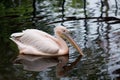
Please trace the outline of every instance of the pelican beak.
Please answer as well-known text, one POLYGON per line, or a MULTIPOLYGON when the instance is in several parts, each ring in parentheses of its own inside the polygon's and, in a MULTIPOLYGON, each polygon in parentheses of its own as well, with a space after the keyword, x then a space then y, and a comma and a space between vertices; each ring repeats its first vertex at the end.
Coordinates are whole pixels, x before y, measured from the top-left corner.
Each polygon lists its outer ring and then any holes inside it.
POLYGON ((81 55, 83 56, 84 55, 82 51, 78 45, 76 43, 70 36, 69 33, 63 33, 63 37, 69 41, 77 50, 80 54, 81 55))

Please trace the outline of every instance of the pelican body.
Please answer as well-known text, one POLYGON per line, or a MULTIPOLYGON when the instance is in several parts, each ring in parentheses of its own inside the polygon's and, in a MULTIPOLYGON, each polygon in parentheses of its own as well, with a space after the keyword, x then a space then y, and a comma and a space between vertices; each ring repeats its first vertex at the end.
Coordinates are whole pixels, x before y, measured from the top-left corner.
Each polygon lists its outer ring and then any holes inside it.
POLYGON ((84 55, 83 54, 81 50, 77 44, 75 42, 69 35, 68 33, 70 32, 66 29, 66 28, 62 26, 59 26, 54 28, 55 36, 55 37, 50 35, 50 34, 47 33, 40 30, 34 29, 28 29, 21 32, 15 33, 12 34, 10 39, 17 44, 19 51, 20 54, 34 55, 43 56, 58 56, 65 55, 69 53, 69 49, 65 41, 63 40, 66 39, 77 49, 80 54, 80 55, 84 55))

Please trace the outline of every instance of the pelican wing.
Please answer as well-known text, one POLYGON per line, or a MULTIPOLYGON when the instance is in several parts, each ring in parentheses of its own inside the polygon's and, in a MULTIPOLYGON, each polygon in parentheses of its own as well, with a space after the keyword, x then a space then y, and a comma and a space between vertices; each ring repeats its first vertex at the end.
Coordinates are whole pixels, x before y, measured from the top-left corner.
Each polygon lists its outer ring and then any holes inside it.
POLYGON ((22 31, 24 32, 20 34, 19 32, 18 35, 17 34, 17 33, 12 34, 13 35, 14 35, 14 39, 13 41, 17 44, 19 41, 18 47, 20 43, 21 44, 25 46, 24 47, 26 46, 27 48, 27 46, 32 47, 31 50, 33 48, 40 52, 44 53, 48 53, 52 54, 50 53, 54 54, 58 53, 59 49, 59 46, 56 42, 56 38, 55 38, 52 36, 44 32, 38 30, 32 29, 28 29, 24 31, 22 31), (16 37, 15 35, 14 34, 16 34, 16 37))

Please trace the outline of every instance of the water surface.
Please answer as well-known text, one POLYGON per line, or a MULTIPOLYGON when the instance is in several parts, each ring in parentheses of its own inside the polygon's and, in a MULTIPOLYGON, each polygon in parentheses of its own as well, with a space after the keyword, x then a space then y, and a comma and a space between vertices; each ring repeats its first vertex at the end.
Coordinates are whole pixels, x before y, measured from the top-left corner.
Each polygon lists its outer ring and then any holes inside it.
MULTIPOLYGON (((120 1, 118 0, 35 0, 31 1, 27 0, 17 0, 19 1, 13 0, 7 0, 9 1, 2 0, 0 3, 0 53, 0 80, 119 80, 120 76, 119 77, 120 63, 119 65, 120 59, 120 13, 120 5, 119 7, 120 1), (29 28, 33 28, 37 29, 42 30, 52 35, 54 34, 53 29, 56 26, 60 26, 58 25, 62 25, 66 27, 71 31, 71 35, 73 38, 82 49, 84 54, 86 54, 81 59, 77 51, 69 44, 68 44, 70 51, 69 56, 63 59, 67 60, 64 68, 65 70, 63 75, 59 76, 56 74, 59 63, 59 59, 55 59, 54 65, 50 66, 50 67, 40 71, 34 71, 24 70, 24 66, 22 65, 14 65, 13 62, 15 58, 16 58, 18 54, 18 50, 16 45, 10 40, 9 39, 11 33, 18 32, 29 28)), ((48 62, 50 61, 52 60, 48 60, 48 62)), ((62 72, 62 67, 61 70, 62 72)))

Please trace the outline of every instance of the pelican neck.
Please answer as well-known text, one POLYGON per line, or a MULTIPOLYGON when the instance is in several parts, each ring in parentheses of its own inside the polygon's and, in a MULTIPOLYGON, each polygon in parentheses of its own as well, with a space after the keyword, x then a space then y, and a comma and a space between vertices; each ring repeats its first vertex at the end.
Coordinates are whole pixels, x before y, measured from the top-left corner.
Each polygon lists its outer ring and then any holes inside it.
POLYGON ((66 43, 62 37, 61 38, 59 34, 56 34, 56 37, 61 50, 60 53, 68 53, 68 47, 66 43))

